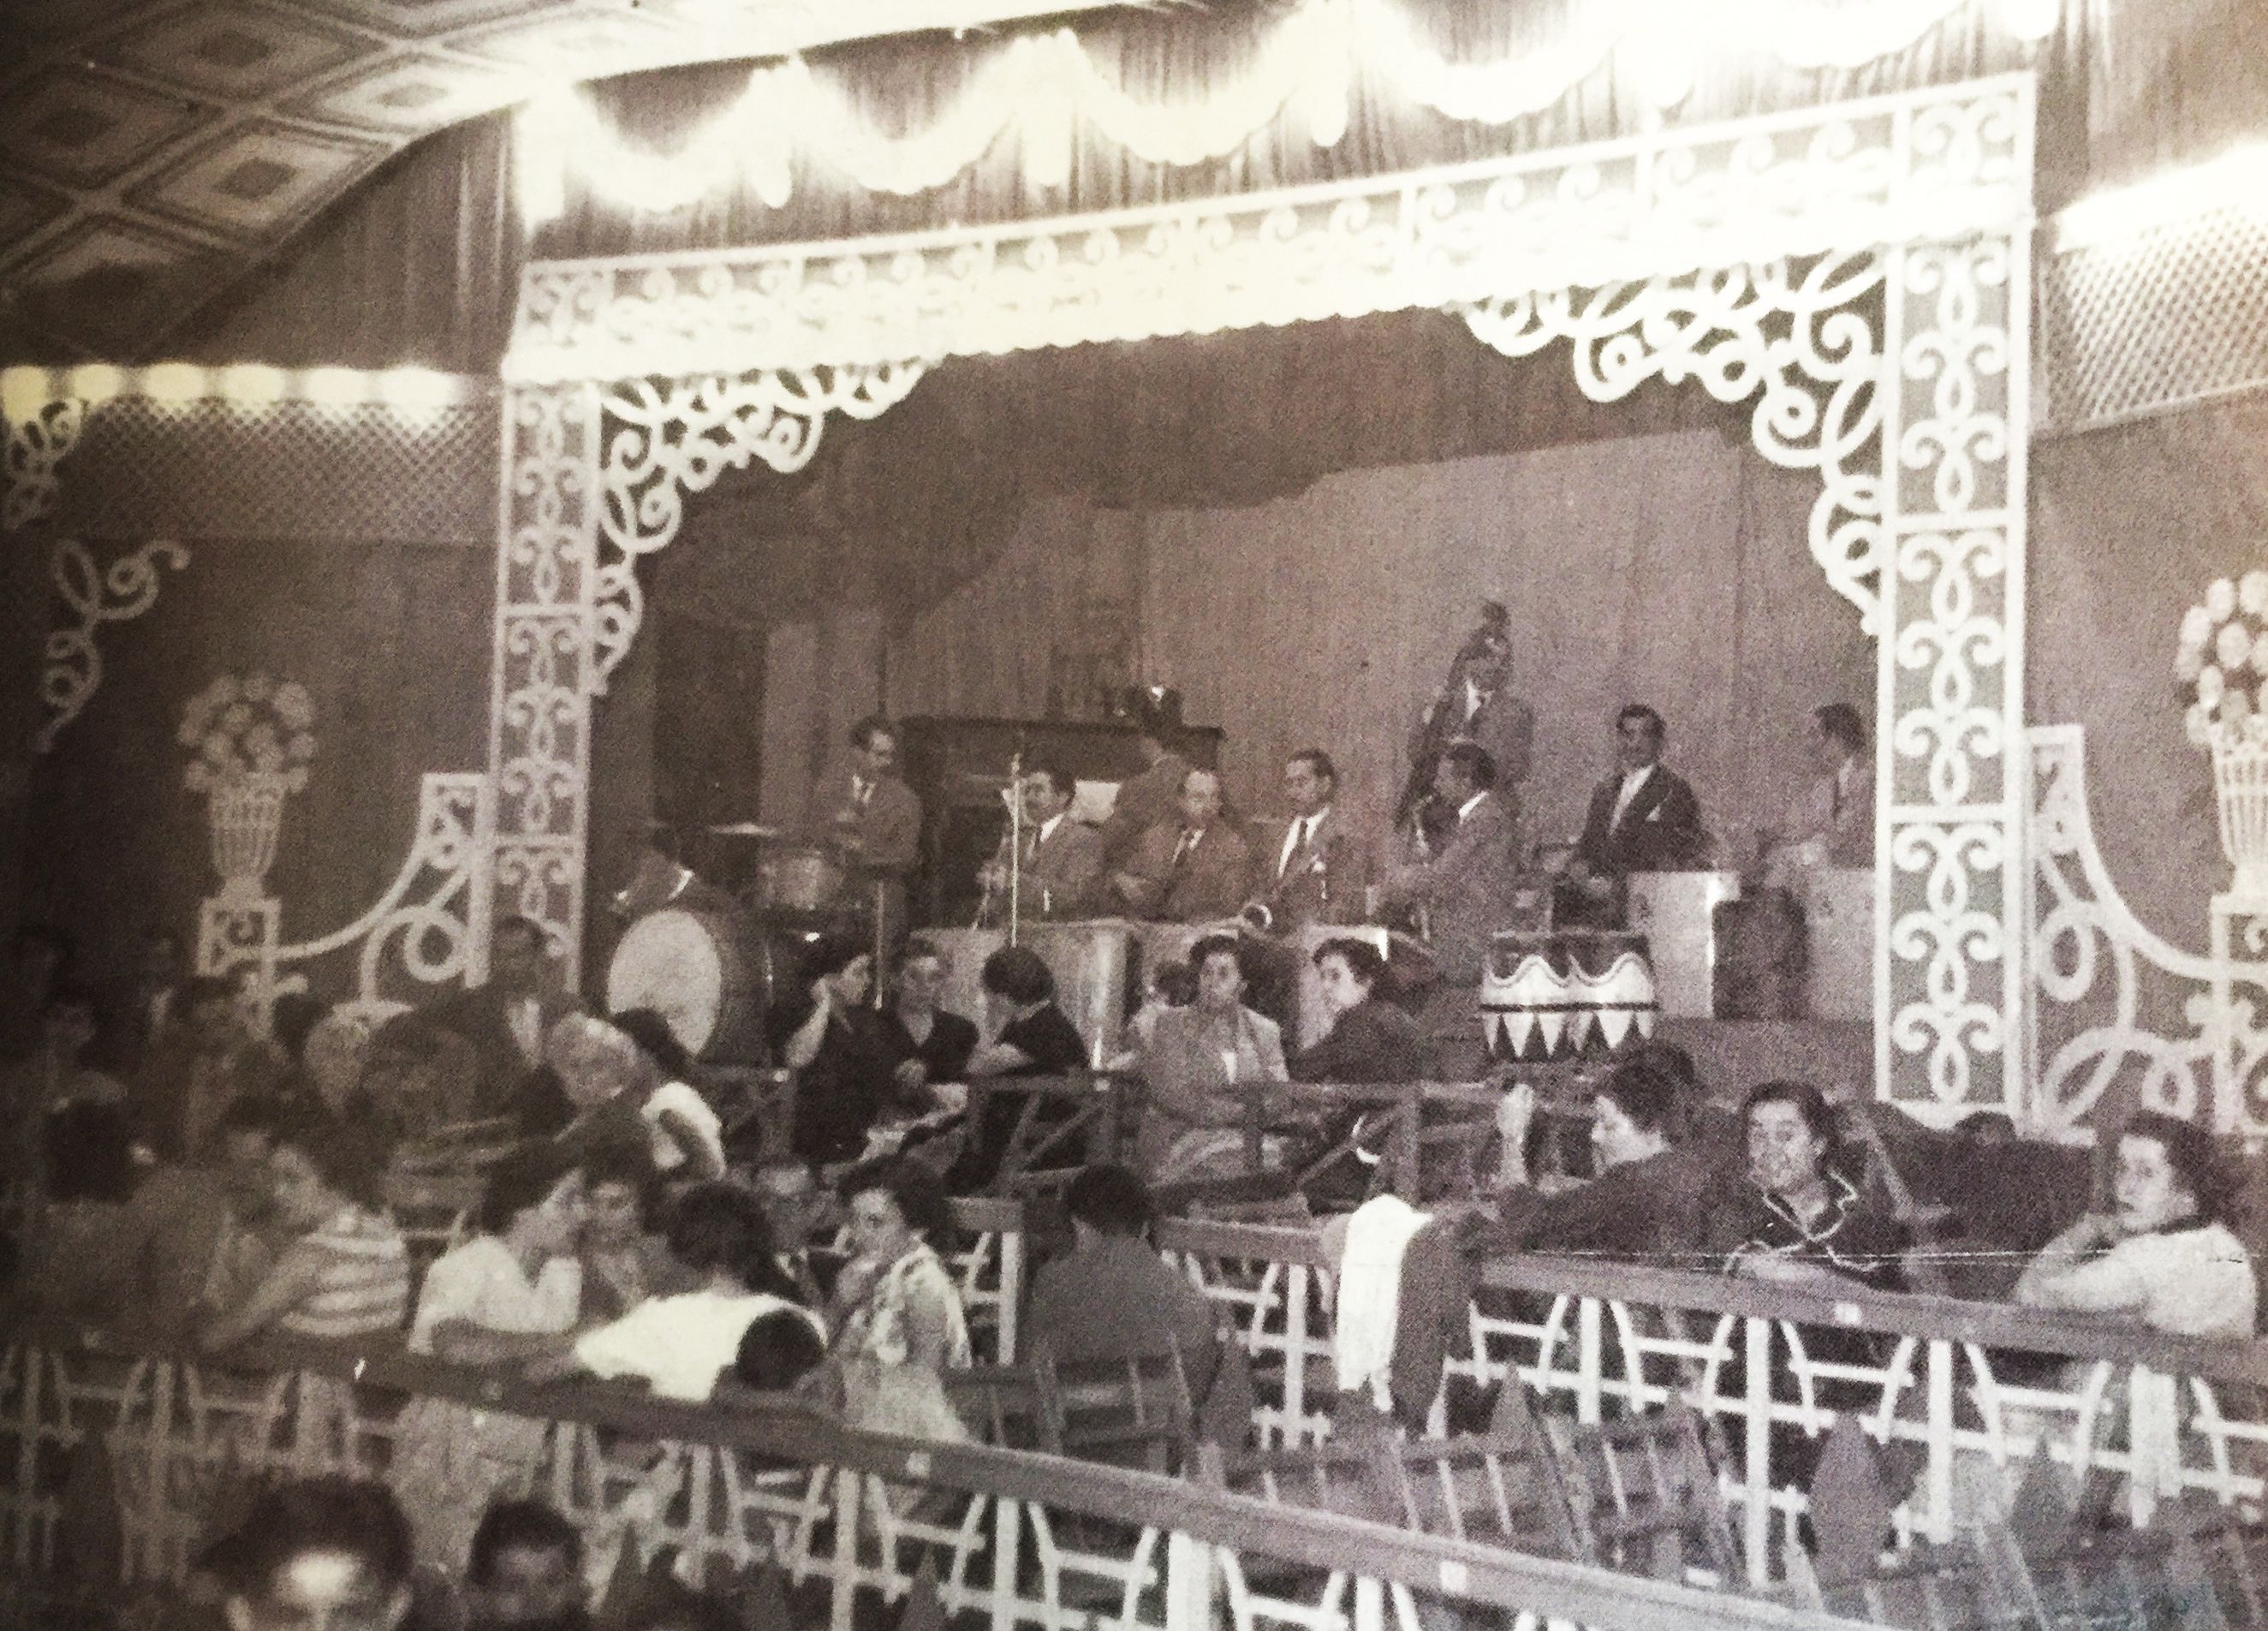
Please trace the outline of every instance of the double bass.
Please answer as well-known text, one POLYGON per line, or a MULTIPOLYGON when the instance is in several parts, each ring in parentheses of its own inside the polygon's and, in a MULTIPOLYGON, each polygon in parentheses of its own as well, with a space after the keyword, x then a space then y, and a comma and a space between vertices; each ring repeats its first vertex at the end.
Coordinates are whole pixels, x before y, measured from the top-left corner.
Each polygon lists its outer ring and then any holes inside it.
POLYGON ((1405 782, 1395 807, 1395 826, 1415 853, 1437 853, 1454 829, 1454 812, 1447 809, 1433 792, 1432 777, 1438 757, 1458 736, 1454 702, 1465 684, 1469 665, 1491 651, 1510 646, 1510 621, 1507 607, 1493 600, 1483 600, 1479 622, 1458 650, 1413 738, 1405 782))

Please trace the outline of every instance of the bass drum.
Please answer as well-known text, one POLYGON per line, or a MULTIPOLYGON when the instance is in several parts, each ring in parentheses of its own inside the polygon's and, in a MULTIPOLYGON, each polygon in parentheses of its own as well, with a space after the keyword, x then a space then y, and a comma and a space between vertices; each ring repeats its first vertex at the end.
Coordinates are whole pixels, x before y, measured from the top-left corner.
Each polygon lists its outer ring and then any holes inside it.
POLYGON ((681 1044, 695 1057, 715 1063, 755 1063, 764 1056, 762 1019, 776 994, 795 976, 799 937, 766 937, 738 911, 672 907, 649 912, 632 923, 616 945, 608 969, 605 990, 610 1012, 646 1007, 660 1013, 681 1044))

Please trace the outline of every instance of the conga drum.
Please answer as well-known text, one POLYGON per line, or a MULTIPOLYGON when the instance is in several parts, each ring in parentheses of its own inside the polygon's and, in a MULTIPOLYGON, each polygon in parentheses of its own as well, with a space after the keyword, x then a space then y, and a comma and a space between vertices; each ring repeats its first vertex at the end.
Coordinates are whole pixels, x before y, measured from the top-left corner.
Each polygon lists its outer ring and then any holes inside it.
POLYGON ((610 1012, 645 1007, 661 1014, 679 1042, 696 1058, 713 1062, 752 1062, 762 1057, 762 1018, 779 981, 795 977, 782 951, 737 911, 673 907, 648 913, 631 924, 616 945, 608 968, 606 990, 610 1012))
POLYGON ((1495 933, 1478 996, 1486 1048, 1492 1060, 1535 1062, 1609 1054, 1633 1047, 1653 1033, 1659 1010, 1646 937, 1630 931, 1560 929, 1550 930, 1509 930, 1495 933))

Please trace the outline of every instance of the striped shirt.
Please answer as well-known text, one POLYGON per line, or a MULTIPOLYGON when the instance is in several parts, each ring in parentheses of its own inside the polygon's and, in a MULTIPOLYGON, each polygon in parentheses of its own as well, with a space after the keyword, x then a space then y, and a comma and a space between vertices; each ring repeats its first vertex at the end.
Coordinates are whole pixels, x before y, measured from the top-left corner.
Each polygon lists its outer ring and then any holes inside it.
POLYGON ((350 1204, 300 1242, 297 1250, 320 1253, 322 1260, 316 1284, 307 1298, 278 1321, 278 1330, 300 1338, 337 1339, 399 1330, 407 1317, 410 1289, 409 1258, 401 1235, 391 1222, 350 1204))

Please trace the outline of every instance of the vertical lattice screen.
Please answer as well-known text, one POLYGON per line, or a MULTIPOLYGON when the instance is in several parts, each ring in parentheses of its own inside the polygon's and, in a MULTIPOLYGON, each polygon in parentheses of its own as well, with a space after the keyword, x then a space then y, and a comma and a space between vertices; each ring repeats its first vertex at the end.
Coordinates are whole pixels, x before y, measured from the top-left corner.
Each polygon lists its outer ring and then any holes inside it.
POLYGON ((2268 386, 2268 195, 2242 200, 2112 241, 2051 251, 2043 261, 2039 320, 2041 371, 2046 385, 2043 430, 2074 431, 2157 413, 2235 391, 2268 386))
POLYGON ((215 400, 169 406, 138 397, 108 401, 91 416, 65 471, 55 520, 58 531, 95 537, 144 537, 154 530, 187 537, 455 542, 493 547, 499 410, 497 399, 409 410, 372 404, 333 408, 291 400, 248 407, 215 400))

